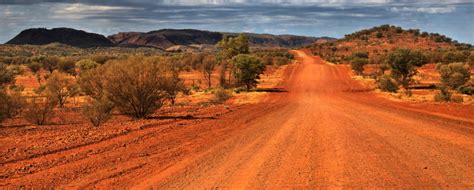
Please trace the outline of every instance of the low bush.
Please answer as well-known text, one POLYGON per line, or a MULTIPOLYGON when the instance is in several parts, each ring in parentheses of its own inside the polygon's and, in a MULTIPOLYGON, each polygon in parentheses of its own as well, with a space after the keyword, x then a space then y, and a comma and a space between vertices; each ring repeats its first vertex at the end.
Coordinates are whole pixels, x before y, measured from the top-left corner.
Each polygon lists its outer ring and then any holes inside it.
POLYGON ((469 95, 473 95, 474 93, 474 87, 470 84, 467 84, 463 85, 457 88, 457 91, 463 94, 469 95))
POLYGON ((357 75, 362 75, 364 70, 364 65, 368 64, 368 59, 364 58, 356 57, 351 60, 351 67, 354 72, 356 72, 357 75))
POLYGON ((72 79, 65 74, 55 71, 50 76, 47 81, 45 86, 47 95, 52 97, 58 103, 60 107, 63 107, 66 102, 68 98, 72 97, 78 94, 79 90, 73 79, 72 79))
POLYGON ((226 101, 232 97, 232 94, 229 92, 223 89, 218 89, 214 92, 214 96, 212 100, 213 103, 222 103, 226 101))
POLYGON ((50 120, 54 115, 54 109, 57 104, 58 103, 51 98, 49 97, 40 98, 42 97, 36 97, 26 104, 26 108, 24 112, 23 117, 28 121, 33 124, 39 125, 43 125, 50 121, 50 120))
POLYGON ((108 100, 104 98, 98 100, 94 100, 89 104, 84 105, 82 109, 82 113, 84 117, 85 117, 90 121, 93 126, 98 127, 109 120, 111 118, 113 109, 114 107, 113 103, 108 100))
POLYGON ((439 89, 440 91, 436 93, 434 97, 435 101, 440 102, 446 102, 451 101, 451 96, 452 96, 448 89, 449 88, 444 87, 440 87, 439 89))
POLYGON ((23 108, 24 108, 25 102, 24 98, 18 93, 15 93, 10 95, 0 90, 0 122, 1 122, 5 119, 13 118, 20 114, 23 108))
POLYGON ((439 64, 438 63, 437 68, 441 76, 441 81, 445 86, 450 87, 453 89, 457 89, 458 87, 462 86, 467 83, 470 79, 470 75, 469 66, 468 66, 463 63, 459 62, 457 63, 443 64, 439 64))
POLYGON ((382 90, 382 91, 389 92, 397 92, 399 89, 398 85, 397 85, 396 81, 389 76, 388 75, 384 75, 379 79, 378 84, 378 88, 382 90))
POLYGON ((95 99, 105 97, 113 103, 120 112, 138 119, 146 118, 162 106, 164 102, 169 96, 167 87, 174 81, 176 77, 171 70, 158 59, 139 57, 131 57, 124 60, 118 60, 110 61, 103 65, 82 74, 78 82, 85 93, 95 99))
POLYGON ((451 98, 451 100, 452 102, 461 103, 463 102, 463 96, 459 95, 453 95, 451 98))

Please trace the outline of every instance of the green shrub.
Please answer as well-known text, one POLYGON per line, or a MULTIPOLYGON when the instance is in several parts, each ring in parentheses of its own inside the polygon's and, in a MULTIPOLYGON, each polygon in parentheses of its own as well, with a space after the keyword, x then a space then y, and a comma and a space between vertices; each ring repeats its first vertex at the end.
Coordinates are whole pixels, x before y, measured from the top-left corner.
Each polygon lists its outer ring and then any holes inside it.
POLYGON ((382 90, 382 91, 389 92, 397 92, 399 89, 398 85, 397 85, 396 81, 389 76, 388 75, 384 75, 379 79, 378 84, 378 88, 382 90))
POLYGON ((213 103, 222 103, 226 101, 232 97, 232 94, 229 92, 221 88, 217 89, 214 93, 214 96, 212 100, 213 103))
POLYGON ((23 97, 18 93, 10 94, 10 95, 6 93, 2 90, 0 90, 0 122, 1 122, 5 119, 13 118, 20 114, 23 109, 25 105, 25 101, 23 97))
POLYGON ((79 68, 81 72, 83 72, 96 68, 98 65, 98 63, 92 60, 88 59, 85 59, 81 60, 77 62, 76 63, 76 67, 78 67, 79 68))
POLYGON ((75 83, 72 78, 69 77, 65 74, 55 71, 50 76, 47 81, 45 86, 47 95, 54 99, 59 105, 61 107, 63 107, 66 102, 67 99, 76 95, 77 95, 78 91, 78 87, 75 83))
POLYGON ((41 66, 40 64, 36 62, 33 62, 27 65, 27 67, 34 73, 38 73, 40 71, 41 67, 41 66))
POLYGON ((50 121, 50 120, 54 115, 54 109, 58 103, 49 97, 45 97, 41 98, 40 97, 36 97, 31 100, 31 101, 27 103, 26 108, 24 111, 23 116, 26 120, 33 124, 39 125, 43 125, 50 121))
POLYGON ((84 105, 82 109, 82 113, 84 117, 86 117, 93 126, 98 127, 107 121, 111 118, 113 109, 114 107, 113 103, 108 100, 104 98, 98 100, 94 100, 89 104, 84 105))
POLYGON ((168 98, 167 89, 168 80, 174 79, 172 72, 168 68, 161 60, 152 57, 148 58, 142 57, 131 57, 124 60, 116 60, 107 62, 107 63, 81 75, 79 83, 85 93, 95 99, 99 99, 105 97, 109 100, 123 113, 138 119, 146 118, 147 117, 163 106, 164 101, 168 98))
POLYGON ((463 64, 465 63, 451 63, 449 64, 439 64, 438 63, 437 68, 441 76, 441 81, 444 85, 453 88, 451 89, 456 89, 461 86, 462 86, 467 83, 470 79, 470 75, 469 66, 465 65, 463 64))
POLYGON ((439 89, 440 91, 436 93, 434 97, 435 101, 440 102, 447 102, 451 100, 451 96, 452 96, 448 89, 449 88, 444 87, 440 87, 439 89))
POLYGON ((474 87, 470 84, 464 84, 466 85, 459 86, 457 89, 457 91, 463 94, 469 95, 473 95, 474 93, 474 87))
POLYGON ((15 79, 15 73, 10 70, 5 64, 0 63, 0 87, 1 87, 6 84, 13 83, 15 79))
POLYGON ((384 35, 380 32, 377 32, 376 35, 377 38, 382 38, 383 36, 384 35))
POLYGON ((365 58, 355 57, 351 60, 351 67, 353 71, 355 71, 357 75, 362 75, 362 73, 363 75, 364 65, 368 64, 368 59, 365 58))
POLYGON ((62 59, 58 64, 58 69, 62 72, 67 73, 72 75, 76 75, 76 65, 74 61, 70 59, 62 59))

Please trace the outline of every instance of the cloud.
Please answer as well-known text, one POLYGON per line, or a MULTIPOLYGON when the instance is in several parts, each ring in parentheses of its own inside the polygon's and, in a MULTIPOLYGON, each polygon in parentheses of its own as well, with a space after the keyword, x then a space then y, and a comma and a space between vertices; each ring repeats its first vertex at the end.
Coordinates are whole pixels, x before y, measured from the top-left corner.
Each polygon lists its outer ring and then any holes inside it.
POLYGON ((445 7, 394 7, 390 8, 390 11, 395 12, 415 12, 422 13, 437 14, 450 13, 456 10, 457 9, 453 6, 449 6, 445 7))
POLYGON ((65 6, 61 9, 58 10, 57 13, 69 13, 67 14, 74 13, 94 12, 101 12, 117 10, 126 10, 135 9, 135 8, 119 6, 114 6, 94 5, 89 5, 77 3, 73 4, 65 4, 65 6))
MULTIPOLYGON (((474 2, 465 0, 370 0, 226 0, 78 0, 0 0, 0 24, 5 27, 0 27, 0 41, 5 41, 24 29, 34 27, 70 27, 107 35, 121 31, 147 31, 165 28, 189 28, 220 31, 237 32, 248 31, 273 33, 280 34, 285 33, 315 36, 329 36, 340 37, 355 30, 383 24, 392 24, 404 27, 421 28, 425 27, 431 29, 450 30, 455 34, 468 30, 459 28, 473 28, 469 18, 473 17, 474 2), (451 18, 455 18, 456 24, 441 26, 448 20, 455 20, 451 18)), ((462 34, 463 38, 472 41, 471 34, 462 34)), ((441 33, 444 31, 432 31, 441 33)))

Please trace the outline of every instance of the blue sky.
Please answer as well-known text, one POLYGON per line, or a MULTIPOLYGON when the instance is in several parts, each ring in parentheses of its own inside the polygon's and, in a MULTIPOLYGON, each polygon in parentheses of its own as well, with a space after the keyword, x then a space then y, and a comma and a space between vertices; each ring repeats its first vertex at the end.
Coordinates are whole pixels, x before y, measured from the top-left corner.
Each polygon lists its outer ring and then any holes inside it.
POLYGON ((6 42, 24 29, 35 27, 69 27, 107 35, 119 32, 134 31, 148 31, 166 28, 187 28, 231 32, 249 32, 279 34, 289 34, 313 36, 327 36, 340 38, 345 34, 383 24, 389 24, 401 26, 405 28, 418 28, 424 31, 441 33, 461 42, 474 44, 474 0, 370 0, 366 1, 354 0, 245 0, 105 0, 98 1, 92 0, 76 0, 72 1, 52 0, 0 0, 0 43, 6 42))

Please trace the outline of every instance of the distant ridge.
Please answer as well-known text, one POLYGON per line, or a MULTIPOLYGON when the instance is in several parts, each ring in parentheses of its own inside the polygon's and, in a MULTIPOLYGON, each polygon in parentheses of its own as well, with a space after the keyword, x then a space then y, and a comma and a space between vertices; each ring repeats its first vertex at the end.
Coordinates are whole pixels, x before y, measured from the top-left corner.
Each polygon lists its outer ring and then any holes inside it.
MULTIPOLYGON (((165 29, 161 30, 146 32, 122 32, 108 37, 111 41, 120 46, 127 46, 131 47, 136 46, 147 46, 165 49, 178 45, 184 45, 201 44, 214 45, 222 39, 225 35, 234 36, 239 35, 236 33, 226 33, 187 29, 165 29)), ((322 38, 299 36, 291 35, 277 35, 265 34, 245 33, 249 40, 251 47, 278 47, 291 48, 304 46, 312 44, 322 38)), ((329 38, 325 37, 326 40, 336 40, 333 38, 329 38)))
MULTIPOLYGON (((172 47, 180 46, 203 45, 215 45, 225 36, 237 36, 239 33, 231 33, 217 32, 189 29, 165 29, 146 32, 122 32, 106 37, 102 35, 69 28, 55 28, 51 29, 41 28, 34 28, 24 30, 5 44, 27 45, 44 45, 52 43, 59 43, 81 48, 118 46, 123 47, 151 47, 165 50, 172 47)), ((251 47, 262 48, 295 48, 310 45, 322 41, 334 41, 334 38, 322 37, 323 38, 292 35, 277 35, 267 34, 245 33, 249 40, 251 47)))
POLYGON ((44 45, 52 43, 59 43, 66 44, 71 46, 83 48, 98 47, 106 47, 115 46, 111 41, 104 36, 99 34, 85 32, 85 31, 68 28, 56 28, 52 29, 38 28, 34 28, 25 30, 20 33, 15 37, 5 44, 14 44, 21 45, 25 44, 36 45, 44 45))

